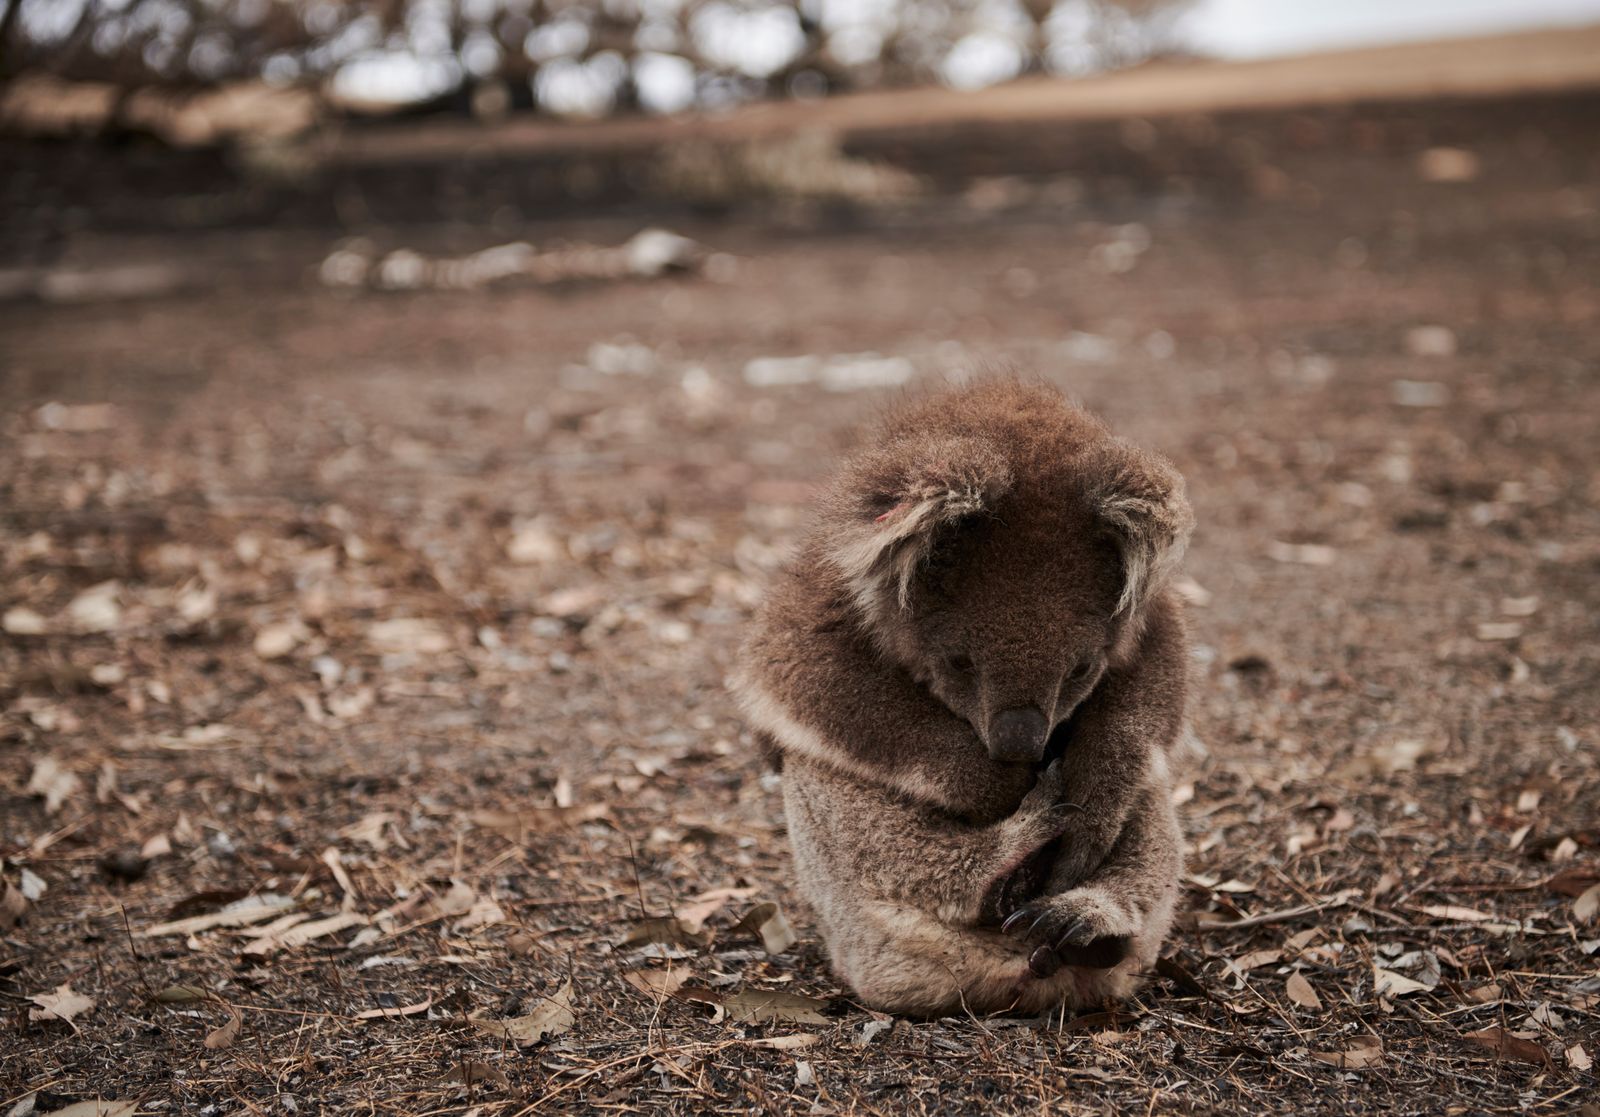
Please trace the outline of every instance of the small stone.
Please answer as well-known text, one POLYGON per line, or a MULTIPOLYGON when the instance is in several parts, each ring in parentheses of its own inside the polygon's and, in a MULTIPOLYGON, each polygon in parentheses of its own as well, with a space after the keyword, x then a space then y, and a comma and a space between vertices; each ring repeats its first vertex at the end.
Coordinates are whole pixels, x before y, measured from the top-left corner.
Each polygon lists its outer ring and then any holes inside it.
POLYGON ((1419 408, 1443 407, 1450 401, 1450 390, 1445 384, 1431 381, 1417 381, 1401 379, 1392 382, 1392 397, 1396 405, 1404 407, 1419 408))
POLYGON ((45 635, 48 631, 48 623, 42 615, 24 606, 15 606, 5 611, 0 618, 0 628, 10 635, 25 636, 45 635))
POLYGON ((1481 161, 1475 153, 1466 149, 1442 146, 1426 149, 1417 158, 1417 172, 1422 181, 1434 183, 1458 183, 1471 182, 1477 178, 1481 169, 1481 161))
POLYGON ((1418 357, 1435 357, 1440 358, 1454 356, 1457 351, 1457 339, 1455 333, 1447 327, 1440 325, 1425 325, 1412 328, 1407 333, 1405 339, 1405 349, 1410 355, 1418 357))

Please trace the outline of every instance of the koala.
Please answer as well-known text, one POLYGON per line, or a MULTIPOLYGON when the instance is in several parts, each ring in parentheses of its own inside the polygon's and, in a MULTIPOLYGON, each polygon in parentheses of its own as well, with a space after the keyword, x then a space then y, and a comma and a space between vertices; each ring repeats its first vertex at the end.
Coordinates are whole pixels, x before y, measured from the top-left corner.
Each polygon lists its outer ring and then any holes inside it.
POLYGON ((767 596, 732 679, 735 694, 765 753, 780 771, 798 885, 817 913, 837 974, 877 1008, 923 1014, 1078 1007, 1129 994, 1170 929, 1181 869, 1181 835, 1171 803, 1171 760, 1184 735, 1187 649, 1181 609, 1167 586, 1193 526, 1181 476, 1163 459, 1129 445, 1049 387, 998 377, 932 395, 889 414, 825 489, 812 531, 767 596))

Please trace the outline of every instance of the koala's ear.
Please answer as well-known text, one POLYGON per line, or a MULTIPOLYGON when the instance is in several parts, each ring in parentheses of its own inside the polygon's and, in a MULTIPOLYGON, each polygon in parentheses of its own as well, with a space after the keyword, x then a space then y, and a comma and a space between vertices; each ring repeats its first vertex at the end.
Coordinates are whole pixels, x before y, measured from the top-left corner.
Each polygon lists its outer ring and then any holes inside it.
POLYGON ((845 575, 857 604, 870 614, 892 601, 905 606, 915 574, 928 557, 937 539, 961 522, 989 510, 1013 483, 1006 456, 982 438, 903 439, 862 456, 845 472, 833 503, 835 525, 828 546, 828 560, 845 575))
POLYGON ((1137 616, 1152 596, 1164 586, 1183 556, 1194 523, 1182 476, 1164 459, 1121 443, 1089 491, 1097 514, 1116 540, 1123 562, 1124 584, 1116 614, 1120 616, 1137 616))

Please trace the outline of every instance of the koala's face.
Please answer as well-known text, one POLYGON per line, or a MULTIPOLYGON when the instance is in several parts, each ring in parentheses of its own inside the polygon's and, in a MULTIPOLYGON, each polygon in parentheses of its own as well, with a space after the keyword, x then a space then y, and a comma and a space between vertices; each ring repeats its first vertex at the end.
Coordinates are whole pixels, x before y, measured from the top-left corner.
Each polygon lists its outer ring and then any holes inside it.
POLYGON ((1031 764, 1042 759, 1052 730, 1067 720, 1100 681, 1127 619, 1116 609, 1123 586, 1118 548, 1088 515, 1009 522, 1004 509, 970 523, 933 549, 904 607, 891 613, 892 644, 902 660, 943 704, 974 727, 995 760, 1031 764))
POLYGON ((837 476, 822 507, 818 536, 822 556, 873 642, 975 729, 995 759, 1027 764, 1042 759, 1052 729, 1066 721, 1100 680, 1112 655, 1126 651, 1143 604, 1160 587, 1181 555, 1193 522, 1180 475, 1164 460, 1125 443, 1051 389, 1000 379, 933 397, 898 414, 837 476))

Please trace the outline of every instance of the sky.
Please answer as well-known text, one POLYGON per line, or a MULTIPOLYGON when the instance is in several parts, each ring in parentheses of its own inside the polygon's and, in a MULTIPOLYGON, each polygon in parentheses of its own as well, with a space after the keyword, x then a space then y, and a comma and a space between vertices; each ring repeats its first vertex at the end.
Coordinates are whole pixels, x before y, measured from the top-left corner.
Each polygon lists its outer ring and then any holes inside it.
POLYGON ((1600 0, 1200 0, 1184 22, 1187 40, 1199 51, 1228 58, 1256 58, 1416 40, 1477 36, 1507 31, 1600 23, 1600 0))

